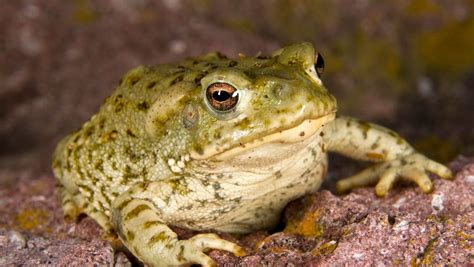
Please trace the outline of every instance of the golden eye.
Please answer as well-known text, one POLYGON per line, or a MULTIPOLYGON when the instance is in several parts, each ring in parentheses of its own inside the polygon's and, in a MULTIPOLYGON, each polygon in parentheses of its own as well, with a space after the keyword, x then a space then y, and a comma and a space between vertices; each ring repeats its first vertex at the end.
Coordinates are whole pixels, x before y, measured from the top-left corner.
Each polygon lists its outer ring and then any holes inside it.
POLYGON ((209 105, 215 110, 219 112, 224 112, 232 110, 236 106, 238 102, 239 97, 237 89, 231 85, 226 83, 222 83, 218 82, 219 83, 214 83, 209 86, 206 91, 206 95, 209 105))
POLYGON ((316 71, 319 77, 321 77, 321 76, 324 71, 324 60, 321 54, 319 53, 316 54, 316 59, 314 65, 316 71))

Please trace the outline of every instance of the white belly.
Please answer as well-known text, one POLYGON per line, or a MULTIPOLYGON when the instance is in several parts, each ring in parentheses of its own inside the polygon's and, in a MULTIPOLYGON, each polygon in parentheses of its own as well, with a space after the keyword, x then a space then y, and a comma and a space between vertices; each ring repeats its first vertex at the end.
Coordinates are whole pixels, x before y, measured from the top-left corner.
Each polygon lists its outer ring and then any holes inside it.
POLYGON ((288 202, 318 189, 323 181, 327 167, 327 158, 321 147, 321 138, 318 133, 302 142, 294 144, 290 147, 286 144, 269 144, 247 152, 233 159, 231 165, 219 166, 212 166, 220 170, 220 175, 212 174, 213 180, 219 181, 219 201, 206 207, 208 214, 220 214, 216 216, 207 216, 193 221, 192 225, 182 225, 194 229, 213 229, 224 232, 243 233, 254 231, 260 229, 267 229, 276 225, 282 210, 288 202), (240 201, 231 201, 236 199, 240 201))

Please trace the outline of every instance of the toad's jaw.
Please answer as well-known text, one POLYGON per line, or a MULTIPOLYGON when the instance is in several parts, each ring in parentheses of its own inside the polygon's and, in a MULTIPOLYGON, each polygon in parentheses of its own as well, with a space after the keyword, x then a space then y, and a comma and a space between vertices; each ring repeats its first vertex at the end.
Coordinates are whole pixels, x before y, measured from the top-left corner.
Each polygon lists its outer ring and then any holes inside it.
POLYGON ((222 152, 219 152, 214 149, 206 151, 206 153, 202 155, 195 153, 191 153, 191 157, 195 159, 207 159, 211 157, 215 160, 219 161, 229 159, 246 151, 268 143, 274 143, 287 144, 301 142, 312 136, 320 130, 324 124, 335 119, 335 113, 331 113, 314 119, 307 119, 295 127, 275 132, 261 138, 259 138, 232 148, 222 152))

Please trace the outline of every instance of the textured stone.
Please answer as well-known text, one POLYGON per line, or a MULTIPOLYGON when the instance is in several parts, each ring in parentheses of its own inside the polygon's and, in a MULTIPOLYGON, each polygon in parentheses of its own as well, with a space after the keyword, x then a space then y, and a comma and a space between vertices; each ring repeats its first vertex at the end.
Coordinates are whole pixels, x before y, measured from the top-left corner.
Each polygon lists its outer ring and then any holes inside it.
MULTIPOLYGON (((288 204, 284 214, 285 229, 272 233, 261 231, 243 236, 220 234, 223 238, 238 243, 247 250, 248 256, 238 258, 227 252, 212 250, 208 254, 222 265, 256 266, 260 264, 283 266, 288 264, 297 266, 305 264, 337 265, 372 264, 399 265, 420 264, 430 265, 447 264, 461 265, 473 263, 474 247, 474 187, 471 178, 474 174, 474 159, 460 157, 450 165, 457 173, 453 182, 434 178, 435 190, 432 194, 424 194, 416 187, 410 184, 397 186, 386 198, 376 198, 371 187, 358 189, 347 195, 337 197, 325 189, 288 204)), ((83 217, 77 223, 64 221, 54 188, 54 178, 45 176, 37 180, 20 183, 10 190, 0 189, 0 200, 7 204, 0 206, 0 265, 75 264, 111 264, 115 262, 118 266, 124 266, 137 261, 132 258, 127 260, 122 252, 114 257, 112 246, 102 238, 103 231, 91 218, 83 217), (22 237, 27 244, 19 246, 22 237)), ((197 232, 174 228, 180 238, 189 238, 197 232)))

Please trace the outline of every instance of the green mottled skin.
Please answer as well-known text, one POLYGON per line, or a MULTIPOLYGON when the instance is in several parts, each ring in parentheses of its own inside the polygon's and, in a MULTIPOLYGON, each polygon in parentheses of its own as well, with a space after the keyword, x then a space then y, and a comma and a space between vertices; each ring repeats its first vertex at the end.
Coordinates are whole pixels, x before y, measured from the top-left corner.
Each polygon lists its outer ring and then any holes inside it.
POLYGON ((128 249, 141 260, 151 265, 175 265, 197 263, 208 266, 215 264, 204 252, 211 248, 227 250, 237 255, 245 254, 240 247, 213 234, 201 234, 187 240, 178 240, 176 235, 168 226, 178 226, 201 231, 212 230, 235 233, 244 233, 274 226, 282 209, 289 201, 318 189, 326 171, 326 151, 332 151, 361 160, 368 160, 380 163, 354 176, 340 181, 338 186, 341 191, 379 181, 376 187, 376 194, 384 195, 399 176, 417 182, 425 192, 433 189, 425 169, 449 178, 449 170, 417 153, 405 141, 392 131, 379 126, 344 117, 335 119, 336 101, 326 90, 314 69, 315 55, 314 48, 308 42, 287 47, 275 52, 271 57, 242 57, 238 59, 229 59, 216 52, 174 64, 135 68, 126 74, 115 91, 105 102, 99 111, 77 131, 70 134, 60 142, 54 154, 53 167, 66 216, 75 218, 82 212, 94 218, 106 231, 115 231, 128 249), (235 108, 225 113, 215 111, 205 99, 207 86, 217 82, 230 84, 239 91, 239 101, 235 108))

